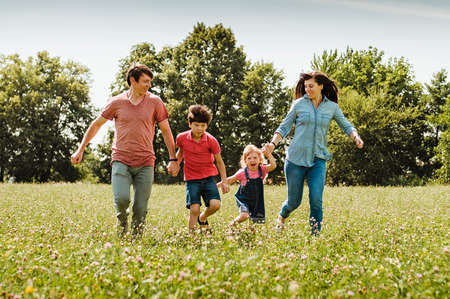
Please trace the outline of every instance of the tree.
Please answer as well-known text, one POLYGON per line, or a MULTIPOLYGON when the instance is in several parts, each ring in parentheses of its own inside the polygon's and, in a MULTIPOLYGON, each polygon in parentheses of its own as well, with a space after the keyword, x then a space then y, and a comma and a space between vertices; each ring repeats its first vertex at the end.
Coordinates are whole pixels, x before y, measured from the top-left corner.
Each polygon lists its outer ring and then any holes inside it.
POLYGON ((50 57, 46 51, 37 54, 36 58, 29 57, 26 61, 22 61, 18 55, 2 56, 0 60, 0 114, 3 131, 0 142, 5 149, 2 158, 2 169, 6 169, 7 175, 15 177, 17 181, 32 181, 45 182, 51 180, 64 180, 73 181, 78 178, 79 174, 70 162, 70 156, 87 127, 93 118, 94 109, 89 100, 88 94, 89 72, 87 68, 71 61, 62 64, 59 57, 50 57))
POLYGON ((436 154, 435 159, 439 161, 442 165, 437 171, 437 178, 440 182, 448 184, 450 183, 450 96, 448 96, 445 104, 442 108, 442 111, 436 119, 436 124, 440 126, 443 131, 439 138, 439 142, 436 148, 436 154))
MULTIPOLYGON (((237 136, 238 150, 241 154, 245 146, 249 144, 253 144, 260 147, 271 139, 276 129, 289 109, 292 101, 292 90, 283 86, 284 76, 282 72, 275 69, 272 63, 258 62, 250 66, 244 77, 243 84, 244 86, 241 95, 239 114, 239 131, 237 136)), ((279 182, 285 179, 282 175, 283 168, 278 162, 278 166, 271 175, 272 180, 279 182)), ((284 157, 285 153, 284 147, 279 146, 274 153, 279 157, 284 157)), ((236 160, 233 171, 239 166, 236 160)))
MULTIPOLYGON (((334 79, 342 90, 346 90, 347 94, 343 92, 340 101, 344 112, 359 130, 366 147, 363 151, 350 150, 339 141, 340 134, 339 130, 330 130, 330 149, 336 153, 333 161, 330 166, 330 174, 337 174, 329 178, 335 183, 340 182, 359 184, 394 184, 408 173, 412 173, 426 180, 433 175, 430 166, 431 157, 426 147, 425 131, 429 130, 424 111, 422 86, 414 80, 411 65, 403 58, 391 58, 384 64, 383 59, 384 53, 370 46, 367 51, 356 51, 349 48, 343 53, 338 56, 337 51, 324 51, 321 56, 315 56, 311 64, 313 68, 327 72, 330 77, 334 79), (364 152, 368 152, 370 147, 375 147, 377 151, 374 156, 366 156, 364 167, 368 164, 373 165, 373 173, 378 173, 375 166, 380 166, 377 159, 382 152, 396 168, 385 165, 389 171, 385 171, 383 177, 375 177, 368 173, 356 175, 358 168, 362 166, 357 163, 364 152), (365 110, 366 105, 372 105, 373 111, 365 110), (378 131, 372 126, 379 126, 382 131, 378 131), (338 174, 346 176, 338 179, 338 174), (371 103, 376 98, 378 103, 371 103), (336 167, 342 167, 342 169, 332 169, 336 167), (360 178, 363 174, 368 178, 360 178), (352 98, 346 100, 345 96, 352 98), (360 97, 359 101, 354 97, 360 97), (344 146, 345 150, 339 147, 344 146)), ((386 157, 380 161, 386 161, 386 157)))

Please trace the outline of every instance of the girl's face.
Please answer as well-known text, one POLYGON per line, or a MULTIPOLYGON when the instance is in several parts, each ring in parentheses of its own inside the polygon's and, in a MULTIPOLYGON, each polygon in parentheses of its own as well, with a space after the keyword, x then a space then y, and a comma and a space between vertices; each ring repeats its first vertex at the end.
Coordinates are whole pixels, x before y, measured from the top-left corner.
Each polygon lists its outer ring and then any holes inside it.
POLYGON ((260 156, 257 152, 253 151, 254 152, 249 153, 245 160, 247 168, 251 171, 253 171, 257 170, 262 161, 261 162, 260 156))

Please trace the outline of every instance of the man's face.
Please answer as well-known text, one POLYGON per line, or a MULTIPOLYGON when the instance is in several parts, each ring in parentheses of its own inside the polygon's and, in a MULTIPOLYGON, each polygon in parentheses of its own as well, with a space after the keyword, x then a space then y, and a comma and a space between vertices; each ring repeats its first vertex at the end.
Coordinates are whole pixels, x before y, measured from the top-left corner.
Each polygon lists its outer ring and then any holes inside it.
POLYGON ((140 77, 138 82, 135 81, 133 77, 131 77, 131 81, 133 88, 137 90, 139 93, 143 93, 142 94, 147 92, 151 86, 151 80, 152 80, 147 74, 143 73, 142 73, 140 77))

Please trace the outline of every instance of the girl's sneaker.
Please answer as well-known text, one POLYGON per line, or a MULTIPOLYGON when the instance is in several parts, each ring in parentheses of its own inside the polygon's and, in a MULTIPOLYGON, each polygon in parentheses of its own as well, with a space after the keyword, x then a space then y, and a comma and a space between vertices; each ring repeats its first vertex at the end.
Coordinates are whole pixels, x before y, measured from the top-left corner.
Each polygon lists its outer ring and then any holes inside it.
POLYGON ((285 223, 281 222, 278 218, 276 222, 275 229, 278 233, 279 232, 283 231, 285 228, 285 223))

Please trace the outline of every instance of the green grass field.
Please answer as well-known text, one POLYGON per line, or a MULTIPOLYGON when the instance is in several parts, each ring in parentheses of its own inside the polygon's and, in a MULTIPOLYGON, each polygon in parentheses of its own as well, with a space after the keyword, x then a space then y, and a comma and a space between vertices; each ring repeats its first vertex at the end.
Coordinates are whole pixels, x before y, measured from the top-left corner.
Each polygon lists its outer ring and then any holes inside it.
POLYGON ((274 228, 275 220, 286 194, 285 186, 265 186, 267 224, 250 227, 245 223, 232 235, 228 230, 228 223, 238 214, 233 195, 238 185, 233 185, 231 192, 222 197, 222 209, 209 220, 213 230, 210 236, 198 234, 192 237, 187 232, 188 211, 184 206, 184 185, 155 185, 150 199, 146 230, 141 240, 117 239, 115 228, 115 216, 110 185, 84 184, 0 184, 0 293, 4 297, 76 298, 135 297, 173 297, 237 297, 241 298, 284 297, 397 297, 448 298, 450 293, 449 266, 449 220, 450 186, 433 186, 409 188, 353 187, 326 187, 324 197, 324 222, 322 234, 318 237, 310 237, 308 223, 309 203, 306 195, 301 206, 290 217, 285 231, 277 233, 274 228))

